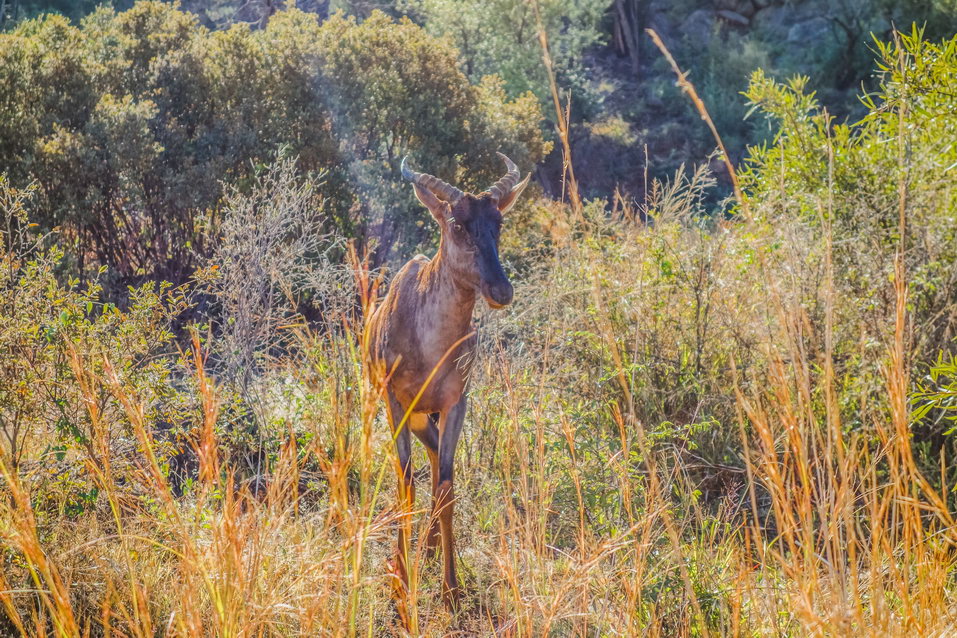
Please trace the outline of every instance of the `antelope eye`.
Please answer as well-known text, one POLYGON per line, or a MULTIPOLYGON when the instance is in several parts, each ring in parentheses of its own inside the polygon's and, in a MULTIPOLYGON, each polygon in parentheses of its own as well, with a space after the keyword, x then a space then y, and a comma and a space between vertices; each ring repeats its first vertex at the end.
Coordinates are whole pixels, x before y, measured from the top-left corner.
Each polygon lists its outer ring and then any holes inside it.
POLYGON ((462 230, 462 228, 461 224, 457 223, 455 223, 454 222, 453 227, 456 232, 461 232, 462 230))

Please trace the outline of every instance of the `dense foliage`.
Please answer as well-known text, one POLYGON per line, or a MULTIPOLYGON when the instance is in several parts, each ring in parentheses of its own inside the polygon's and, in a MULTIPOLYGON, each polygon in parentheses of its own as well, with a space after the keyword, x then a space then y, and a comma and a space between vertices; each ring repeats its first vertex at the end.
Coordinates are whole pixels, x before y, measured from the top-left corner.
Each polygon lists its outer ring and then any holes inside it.
MULTIPOLYGON (((11 33, 0 35, 0 170, 19 186, 34 180, 40 185, 38 222, 45 229, 59 228, 75 274, 86 276, 101 263, 111 267, 109 276, 128 283, 143 277, 185 282, 216 232, 223 184, 241 185, 282 146, 298 158, 301 172, 323 173, 321 191, 327 198, 325 228, 360 237, 372 235, 382 217, 404 219, 412 200, 391 192, 400 158, 411 150, 416 163, 451 180, 460 166, 475 180, 492 180, 500 168, 493 152, 501 149, 525 164, 538 163, 548 149, 539 131, 540 112, 533 98, 507 99, 493 78, 473 86, 460 70, 454 49, 405 20, 395 22, 380 13, 361 23, 337 16, 320 25, 314 16, 295 11, 280 13, 260 32, 241 24, 224 31, 209 31, 192 16, 160 2, 141 2, 124 13, 101 8, 76 26, 53 14, 22 23, 11 33)), ((378 238, 388 244, 395 240, 395 231, 378 238)), ((400 227, 408 238, 409 224, 400 227)))
MULTIPOLYGON (((538 28, 546 32, 561 93, 571 107, 573 156, 579 159, 579 181, 587 196, 602 197, 616 188, 640 200, 651 178, 668 178, 680 165, 699 162, 714 148, 710 133, 675 87, 672 76, 643 31, 650 26, 661 35, 691 76, 710 108, 735 162, 744 158, 747 146, 770 134, 771 130, 747 114, 744 92, 756 67, 780 82, 796 74, 809 76, 820 101, 838 121, 855 121, 865 114, 857 94, 876 89, 874 72, 875 40, 890 41, 893 26, 924 25, 929 40, 947 37, 957 30, 957 10, 951 0, 681 0, 576 0, 572 2, 497 0, 485 2, 433 0, 296 0, 295 7, 325 19, 338 10, 363 21, 378 9, 397 19, 406 15, 432 35, 448 37, 456 49, 463 72, 477 85, 487 73, 501 76, 506 97, 513 100, 531 90, 540 100, 551 131, 557 121, 539 49, 538 28)), ((194 13, 204 27, 223 29, 239 23, 261 30, 283 9, 293 6, 292 0, 180 0, 181 9, 194 13)), ((45 10, 60 11, 75 21, 94 9, 94 2, 66 3, 59 0, 6 0, 7 11, 16 6, 16 18, 32 17, 45 10)), ((544 190, 550 194, 560 193, 561 153, 552 153, 537 175, 544 190)), ((711 207, 730 189, 727 175, 718 173, 718 189, 710 198, 711 207)), ((112 7, 125 10, 133 3, 129 0, 111 0, 112 7)))
POLYGON ((510 95, 519 95, 527 91, 534 91, 546 105, 551 102, 546 71, 542 64, 538 32, 541 27, 549 36, 549 49, 562 85, 579 93, 589 91, 587 73, 584 67, 584 53, 603 39, 600 24, 609 4, 606 0, 545 0, 535 3, 525 3, 508 0, 459 2, 447 0, 409 0, 399 8, 410 10, 431 32, 451 37, 464 61, 467 74, 476 79, 495 74, 501 76, 510 95))

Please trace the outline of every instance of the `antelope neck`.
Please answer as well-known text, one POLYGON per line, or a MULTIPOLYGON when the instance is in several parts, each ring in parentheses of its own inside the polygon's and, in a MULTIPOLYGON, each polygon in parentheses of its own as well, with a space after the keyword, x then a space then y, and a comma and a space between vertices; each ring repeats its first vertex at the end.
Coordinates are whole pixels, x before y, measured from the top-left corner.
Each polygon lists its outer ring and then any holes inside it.
POLYGON ((476 299, 476 291, 473 285, 460 283, 454 272, 442 238, 437 254, 426 267, 428 271, 426 278, 426 289, 429 295, 434 297, 442 311, 439 318, 441 322, 451 327, 457 324, 461 326, 460 334, 456 338, 465 334, 469 328, 476 299))

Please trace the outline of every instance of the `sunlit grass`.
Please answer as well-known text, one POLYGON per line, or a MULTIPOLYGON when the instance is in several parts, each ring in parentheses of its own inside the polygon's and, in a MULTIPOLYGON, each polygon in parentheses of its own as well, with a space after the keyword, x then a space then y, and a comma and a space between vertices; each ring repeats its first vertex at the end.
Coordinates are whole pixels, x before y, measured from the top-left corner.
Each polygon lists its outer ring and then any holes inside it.
MULTIPOLYGON (((539 353, 526 355, 494 326, 474 385, 465 438, 460 450, 457 531, 466 602, 460 615, 452 616, 441 605, 439 568, 414 545, 411 594, 418 634, 439 635, 452 631, 483 635, 850 635, 942 635, 952 624, 952 522, 939 499, 930 498, 907 455, 906 424, 900 425, 900 367, 888 359, 886 404, 872 409, 888 417, 872 424, 882 441, 875 447, 828 424, 832 398, 816 408, 811 397, 837 397, 826 375, 807 375, 810 364, 792 338, 787 297, 782 294, 768 371, 758 384, 732 369, 745 471, 719 501, 702 499, 692 455, 676 454, 627 402, 628 392, 586 414, 553 374, 570 363, 556 360, 573 321, 559 296, 545 300, 530 283, 515 316, 537 303, 554 316, 539 353)), ((7 552, 3 600, 11 630, 22 635, 121 635, 220 636, 365 635, 399 631, 387 575, 397 523, 391 442, 378 411, 379 392, 363 378, 361 345, 351 320, 334 333, 301 333, 300 356, 278 363, 268 379, 282 377, 305 402, 290 409, 273 434, 279 443, 263 485, 254 490, 240 479, 244 471, 218 454, 221 389, 204 367, 204 347, 196 337, 179 364, 197 392, 190 439, 197 464, 196 480, 184 496, 175 495, 137 388, 125 383, 95 349, 66 346, 95 434, 85 465, 103 495, 97 506, 82 514, 37 523, 29 477, 4 470, 3 539, 7 552), (131 472, 118 484, 109 470, 118 452, 115 429, 98 422, 102 398, 123 408, 136 442, 131 472)), ((594 303, 588 311, 598 339, 614 340, 618 319, 594 303)), ((427 526, 428 482, 421 479, 412 528, 421 536, 427 526)), ((588 254, 587 241, 568 245, 565 260, 603 267, 588 254)), ((661 231, 634 228, 633 241, 661 231)), ((370 290, 369 278, 357 267, 361 289, 370 290)), ((574 373, 588 379, 595 372, 578 367, 574 373)))
MULTIPOLYGON (((910 404, 914 342, 905 250, 909 228, 905 102, 897 107, 895 194, 897 245, 885 291, 891 312, 843 305, 834 259, 834 147, 826 134, 827 187, 811 204, 821 216, 820 232, 791 216, 782 182, 780 199, 749 202, 738 189, 741 219, 703 220, 700 203, 713 181, 702 168, 653 187, 641 205, 624 201, 611 217, 602 202, 580 202, 569 172, 571 205, 536 201, 525 211, 543 247, 516 281, 516 302, 507 312, 479 312, 480 348, 457 465, 457 557, 466 600, 456 615, 442 605, 439 563, 425 559, 423 548, 431 497, 423 471, 412 517, 397 507, 394 450, 380 407, 382 391, 367 376, 364 324, 377 302, 382 278, 352 251, 345 261, 360 303, 337 308, 315 329, 297 317, 267 324, 284 338, 243 375, 243 392, 216 363, 216 332, 191 323, 178 343, 165 331, 186 303, 182 291, 141 292, 126 314, 56 282, 54 260, 32 246, 22 256, 5 230, 1 291, 11 302, 5 336, 24 367, 3 367, 4 393, 24 434, 5 423, 0 468, 0 593, 6 634, 25 636, 363 636, 391 635, 614 636, 947 636, 955 630, 954 521, 947 504, 949 458, 942 458, 938 488, 919 470, 912 445, 910 404), (401 626, 389 569, 399 524, 414 531, 405 629, 401 626), (839 334, 849 343, 837 361, 839 334), (256 395, 256 415, 243 403, 256 395)), ((10 229, 26 221, 23 198, 7 189, 1 201, 10 229)), ((417 447, 416 470, 428 465, 417 447)), ((555 84, 556 117, 564 117, 555 84)))

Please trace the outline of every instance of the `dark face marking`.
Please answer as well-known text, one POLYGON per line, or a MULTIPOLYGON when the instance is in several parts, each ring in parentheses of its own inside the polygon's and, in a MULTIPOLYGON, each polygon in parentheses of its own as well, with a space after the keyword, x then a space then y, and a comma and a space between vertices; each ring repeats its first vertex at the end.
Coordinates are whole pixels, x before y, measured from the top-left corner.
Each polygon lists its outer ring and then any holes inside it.
POLYGON ((500 264, 498 248, 503 217, 488 193, 479 196, 465 195, 452 210, 448 225, 448 233, 452 249, 450 253, 454 266, 460 277, 471 282, 493 308, 502 308, 512 302, 513 288, 500 264))

